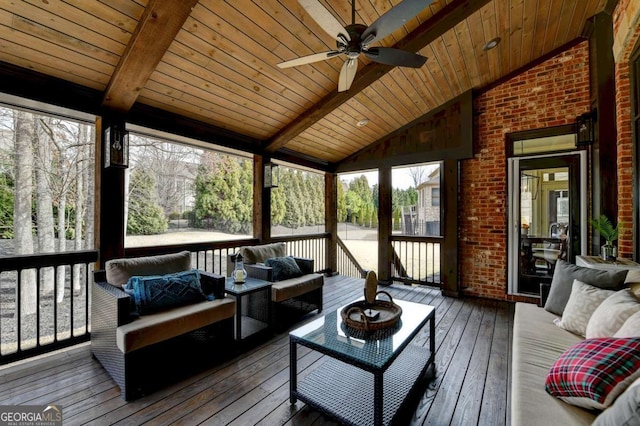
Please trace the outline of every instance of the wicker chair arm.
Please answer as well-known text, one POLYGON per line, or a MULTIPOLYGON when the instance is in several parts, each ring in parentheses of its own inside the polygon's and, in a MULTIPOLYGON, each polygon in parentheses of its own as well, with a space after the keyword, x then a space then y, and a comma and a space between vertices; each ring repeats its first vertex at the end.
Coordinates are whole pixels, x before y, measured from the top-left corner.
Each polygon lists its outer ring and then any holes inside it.
POLYGON ((273 269, 264 265, 258 264, 245 264, 244 266, 248 276, 254 278, 263 280, 273 282, 273 269))
POLYGON ((200 270, 201 282, 202 289, 204 293, 208 295, 213 294, 216 299, 224 298, 225 292, 225 285, 226 279, 221 275, 205 271, 200 270))
POLYGON ((131 321, 131 311, 130 307, 131 299, 129 295, 120 288, 106 282, 98 281, 94 283, 92 298, 92 315, 106 321, 113 326, 117 327, 126 324, 131 321))
POLYGON ((295 257, 293 257, 303 274, 308 274, 313 273, 315 272, 314 263, 314 259, 295 257))

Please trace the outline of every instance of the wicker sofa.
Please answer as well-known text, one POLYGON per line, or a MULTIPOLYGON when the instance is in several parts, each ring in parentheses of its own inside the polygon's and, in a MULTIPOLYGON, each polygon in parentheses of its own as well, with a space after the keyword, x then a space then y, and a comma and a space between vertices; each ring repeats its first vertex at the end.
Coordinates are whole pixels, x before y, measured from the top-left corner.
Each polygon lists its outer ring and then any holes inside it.
MULTIPOLYGON (((604 271, 584 268, 562 261, 558 261, 551 286, 545 285, 542 289, 542 306, 520 302, 516 303, 513 330, 513 341, 511 401, 511 422, 512 426, 563 425, 625 425, 640 424, 640 386, 631 385, 615 397, 612 404, 605 409, 588 409, 581 407, 579 402, 567 400, 558 395, 553 396, 544 388, 549 382, 554 383, 552 370, 567 372, 568 381, 562 385, 573 392, 587 382, 596 383, 592 377, 584 378, 572 371, 575 366, 582 372, 589 366, 591 373, 597 369, 588 364, 589 360, 601 359, 602 354, 591 348, 579 355, 576 348, 585 347, 587 343, 610 338, 634 338, 640 334, 637 325, 640 321, 640 300, 636 300, 638 294, 637 289, 626 276, 626 271, 604 271), (568 317, 573 316, 573 307, 581 307, 586 314, 579 318, 582 324, 587 321, 586 333, 581 334, 567 325, 568 317), (589 332, 605 325, 612 330, 608 333, 589 332), (592 298, 602 290, 608 291, 610 295, 602 294, 603 301, 596 301, 592 298), (626 303, 613 300, 621 296, 626 297, 626 303), (585 380, 577 385, 570 380, 585 380), (569 359, 570 363, 561 364, 563 359, 569 359), (580 296, 581 290, 590 296, 580 296), (611 333, 615 328, 619 331, 611 333)), ((638 383, 633 373, 622 378, 632 383, 638 383)))
POLYGON ((310 312, 316 309, 321 313, 323 306, 323 295, 324 275, 314 272, 314 260, 305 258, 293 257, 301 272, 301 275, 281 280, 274 274, 274 268, 264 264, 270 259, 286 257, 286 246, 285 242, 240 247, 236 253, 228 256, 227 271, 233 271, 235 254, 242 254, 244 261, 244 265, 248 276, 255 278, 273 282, 271 298, 272 304, 272 325, 281 328, 286 325, 287 313, 293 310, 297 312, 310 312))
POLYGON ((167 342, 193 332, 206 333, 213 331, 222 339, 232 340, 235 302, 232 298, 224 298, 224 277, 199 271, 201 287, 204 293, 218 293, 214 300, 204 300, 143 315, 135 315, 131 296, 122 288, 132 276, 144 276, 170 274, 191 270, 191 254, 187 251, 173 254, 125 259, 116 259, 106 262, 105 270, 95 271, 92 289, 91 320, 91 350, 93 355, 103 366, 121 389, 121 397, 125 400, 131 400, 141 396, 149 390, 148 383, 155 373, 150 366, 166 348, 167 342))

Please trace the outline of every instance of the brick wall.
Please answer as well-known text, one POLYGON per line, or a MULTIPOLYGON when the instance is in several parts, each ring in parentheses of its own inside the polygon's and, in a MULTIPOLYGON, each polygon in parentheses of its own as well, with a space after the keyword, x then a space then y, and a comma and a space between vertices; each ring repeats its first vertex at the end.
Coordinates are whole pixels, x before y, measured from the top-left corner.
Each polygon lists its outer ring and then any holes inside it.
POLYGON ((589 110, 589 88, 588 45, 586 41, 482 94, 474 100, 474 158, 462 162, 461 171, 460 252, 460 278, 464 294, 500 299, 507 299, 507 212, 507 190, 505 149, 507 133, 573 123, 577 116, 589 110))

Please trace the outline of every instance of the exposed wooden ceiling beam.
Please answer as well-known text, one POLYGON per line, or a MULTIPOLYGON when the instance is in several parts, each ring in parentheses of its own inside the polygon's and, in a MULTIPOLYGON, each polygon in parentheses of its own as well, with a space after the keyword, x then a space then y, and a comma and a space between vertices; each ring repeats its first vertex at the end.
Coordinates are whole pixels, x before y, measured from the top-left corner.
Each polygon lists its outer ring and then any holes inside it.
MULTIPOLYGON (((273 153, 284 146, 291 140, 354 96, 393 69, 395 67, 372 62, 359 71, 350 89, 345 92, 332 92, 311 108, 303 113, 294 121, 279 132, 265 144, 264 150, 269 153, 273 153)), ((413 52, 417 52, 478 10, 491 0, 454 0, 438 12, 431 18, 424 22, 392 47, 413 52)))
POLYGON ((122 112, 126 112, 132 107, 146 83, 185 22, 198 0, 150 0, 136 29, 108 84, 103 101, 103 106, 122 112))

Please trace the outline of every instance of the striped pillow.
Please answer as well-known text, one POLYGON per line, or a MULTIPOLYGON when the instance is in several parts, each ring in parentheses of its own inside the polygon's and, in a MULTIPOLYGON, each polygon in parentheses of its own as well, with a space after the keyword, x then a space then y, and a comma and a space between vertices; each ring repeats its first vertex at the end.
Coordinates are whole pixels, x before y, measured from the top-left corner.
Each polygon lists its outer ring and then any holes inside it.
POLYGON ((620 338, 607 337, 601 338, 586 339, 568 349, 553 365, 546 379, 545 388, 548 393, 570 404, 591 409, 604 409, 611 405, 614 401, 636 378, 640 377, 640 338, 636 337, 628 338, 620 338))

